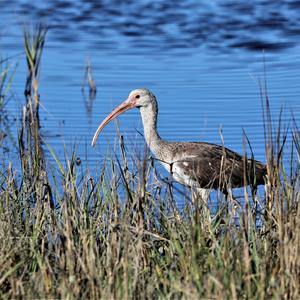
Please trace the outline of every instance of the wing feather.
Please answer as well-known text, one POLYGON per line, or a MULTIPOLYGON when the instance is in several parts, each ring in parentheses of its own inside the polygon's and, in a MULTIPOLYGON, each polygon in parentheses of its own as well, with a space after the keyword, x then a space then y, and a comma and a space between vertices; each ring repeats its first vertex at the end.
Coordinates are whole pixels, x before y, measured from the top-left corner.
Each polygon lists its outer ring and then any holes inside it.
POLYGON ((188 176, 199 183, 200 187, 204 188, 225 189, 225 185, 234 188, 244 186, 246 178, 247 184, 263 184, 266 171, 265 165, 255 160, 247 159, 247 163, 245 162, 245 158, 237 153, 229 149, 216 144, 204 143, 176 143, 173 148, 174 158, 174 162, 177 167, 181 169, 185 176, 188 176))

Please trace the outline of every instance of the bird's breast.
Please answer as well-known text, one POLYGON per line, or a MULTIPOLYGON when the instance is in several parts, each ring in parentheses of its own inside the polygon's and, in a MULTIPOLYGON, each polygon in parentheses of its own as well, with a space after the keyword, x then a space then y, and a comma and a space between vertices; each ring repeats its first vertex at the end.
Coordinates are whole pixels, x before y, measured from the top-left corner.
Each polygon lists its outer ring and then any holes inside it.
MULTIPOLYGON (((193 179, 187 174, 186 173, 185 169, 181 167, 179 163, 175 161, 175 162, 170 161, 168 162, 161 162, 161 163, 163 166, 170 174, 174 180, 186 186, 191 187, 196 187, 200 184, 198 182, 193 179)), ((183 164, 186 164, 185 167, 188 167, 189 162, 183 162, 183 164)))

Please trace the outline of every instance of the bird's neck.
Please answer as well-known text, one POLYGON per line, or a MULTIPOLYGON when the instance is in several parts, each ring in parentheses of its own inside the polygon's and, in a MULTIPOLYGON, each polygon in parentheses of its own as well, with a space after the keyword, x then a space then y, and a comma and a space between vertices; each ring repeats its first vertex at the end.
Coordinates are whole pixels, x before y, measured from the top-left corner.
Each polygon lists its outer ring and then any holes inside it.
POLYGON ((146 142, 148 146, 151 150, 156 156, 157 148, 159 148, 159 144, 161 143, 161 139, 157 131, 157 117, 158 111, 157 104, 158 103, 154 102, 145 107, 141 107, 140 110, 141 115, 144 129, 144 135, 146 142))

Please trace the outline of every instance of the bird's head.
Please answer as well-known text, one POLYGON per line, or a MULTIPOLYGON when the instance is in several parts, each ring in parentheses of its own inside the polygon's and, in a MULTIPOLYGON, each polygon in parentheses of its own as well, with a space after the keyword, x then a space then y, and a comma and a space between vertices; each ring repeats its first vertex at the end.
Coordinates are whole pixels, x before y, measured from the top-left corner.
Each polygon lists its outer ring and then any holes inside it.
POLYGON ((121 114, 128 110, 136 107, 137 108, 143 108, 148 106, 152 103, 156 101, 154 96, 148 89, 144 88, 140 89, 138 89, 131 91, 127 99, 111 112, 102 122, 97 129, 94 135, 92 142, 93 147, 96 143, 98 137, 103 128, 111 121, 121 114))
POLYGON ((143 107, 147 107, 153 100, 154 95, 147 89, 143 88, 142 89, 138 89, 131 91, 129 95, 127 100, 124 102, 128 101, 136 104, 134 107, 140 108, 143 107))

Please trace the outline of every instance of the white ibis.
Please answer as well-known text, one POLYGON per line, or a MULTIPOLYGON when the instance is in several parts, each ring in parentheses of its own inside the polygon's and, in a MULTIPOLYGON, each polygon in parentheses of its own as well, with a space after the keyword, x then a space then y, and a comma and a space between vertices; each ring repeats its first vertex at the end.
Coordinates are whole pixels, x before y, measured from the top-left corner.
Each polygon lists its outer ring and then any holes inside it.
POLYGON ((147 89, 143 88, 134 90, 130 93, 128 98, 108 115, 99 126, 94 135, 92 142, 92 146, 94 146, 99 135, 103 128, 112 120, 129 109, 137 107, 140 111, 144 128, 144 136, 148 146, 155 156, 171 174, 174 180, 186 186, 195 188, 200 190, 202 195, 206 190, 219 189, 226 194, 228 189, 241 187, 247 185, 251 185, 255 188, 259 185, 264 184, 264 177, 266 174, 266 166, 262 163, 253 159, 247 159, 237 153, 219 145, 203 142, 171 142, 161 139, 157 131, 157 121, 158 107, 155 95, 147 89))

